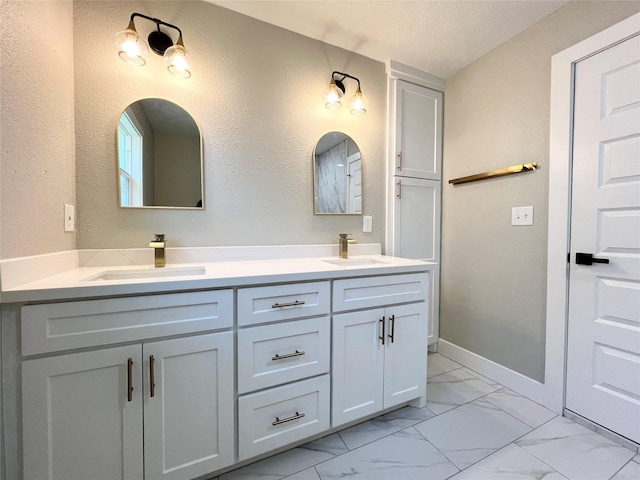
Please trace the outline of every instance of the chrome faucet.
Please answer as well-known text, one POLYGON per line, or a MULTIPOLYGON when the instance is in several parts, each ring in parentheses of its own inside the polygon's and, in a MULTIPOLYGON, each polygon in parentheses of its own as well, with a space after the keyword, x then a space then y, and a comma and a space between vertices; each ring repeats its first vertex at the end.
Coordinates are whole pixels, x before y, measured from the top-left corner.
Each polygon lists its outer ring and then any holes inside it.
POLYGON ((150 242, 149 246, 154 249, 155 265, 156 268, 165 266, 165 234, 154 234, 154 239, 150 242))
POLYGON ((339 234, 339 258, 344 258, 344 259, 348 258, 348 244, 351 243, 350 239, 348 238, 350 234, 339 234))

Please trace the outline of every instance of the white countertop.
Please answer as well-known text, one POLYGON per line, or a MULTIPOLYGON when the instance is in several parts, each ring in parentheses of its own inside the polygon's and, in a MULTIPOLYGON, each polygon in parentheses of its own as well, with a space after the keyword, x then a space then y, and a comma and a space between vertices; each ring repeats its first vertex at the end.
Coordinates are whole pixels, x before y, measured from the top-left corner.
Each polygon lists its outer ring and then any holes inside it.
MULTIPOLYGON (((336 256, 300 257, 290 257, 253 260, 212 261, 200 262, 189 259, 189 263, 168 263, 164 269, 157 269, 152 265, 110 265, 59 267, 55 269, 41 268, 44 273, 54 273, 40 278, 26 277, 23 268, 37 268, 33 260, 19 264, 13 263, 11 267, 3 270, 2 303, 30 302, 153 293, 246 286, 259 284, 308 281, 359 276, 380 275, 429 271, 439 267, 436 263, 379 255, 353 255, 344 263, 336 256), (113 273, 122 277, 129 273, 142 277, 152 275, 146 278, 119 278, 114 280, 94 279, 106 273, 113 273), (32 281, 21 282, 7 278, 12 270, 21 272, 21 277, 32 281), (200 271, 194 275, 184 275, 184 269, 200 271), (162 277, 152 277, 156 271, 161 271, 162 277), (169 275, 174 268, 179 275, 169 275)), ((315 252, 326 253, 326 249, 321 250, 315 252)), ((296 247, 289 250, 295 253, 296 247)))

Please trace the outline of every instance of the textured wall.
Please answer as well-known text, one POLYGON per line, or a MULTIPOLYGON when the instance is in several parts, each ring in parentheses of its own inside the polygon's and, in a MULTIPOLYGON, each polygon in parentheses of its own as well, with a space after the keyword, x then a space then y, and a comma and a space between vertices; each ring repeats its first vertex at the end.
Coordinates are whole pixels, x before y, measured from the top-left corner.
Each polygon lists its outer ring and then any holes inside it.
POLYGON ((640 2, 572 2, 447 80, 444 138, 444 180, 527 162, 538 162, 540 169, 536 172, 456 186, 444 184, 440 334, 446 340, 532 378, 543 381, 546 295, 546 267, 550 78, 551 56, 625 18, 640 10, 640 2), (510 227, 511 207, 533 205, 535 224, 531 227, 510 227))
MULTIPOLYGON (((78 248, 110 248, 145 246, 154 231, 166 233, 171 246, 248 245, 335 243, 339 232, 351 232, 359 242, 384 242, 384 150, 386 103, 386 78, 384 65, 347 51, 278 28, 205 2, 180 1, 134 2, 75 1, 74 6, 74 26, 77 188, 79 229, 78 248), (204 140, 205 211, 119 209, 117 200, 115 131, 119 114, 131 102, 142 97, 161 97, 174 101, 189 111, 200 125, 204 140), (363 155, 364 213, 374 217, 374 233, 361 233, 361 217, 313 216, 312 152, 316 142, 325 132, 334 130, 344 131, 357 142, 363 155), (193 77, 187 81, 176 78, 167 73, 161 58, 152 54, 145 67, 132 67, 119 59, 113 46, 113 35, 126 27, 131 12, 139 12, 177 25, 183 30, 185 44, 192 56, 193 77), (320 99, 333 70, 346 71, 360 78, 371 108, 364 117, 355 118, 346 107, 334 112, 325 109, 320 99)), ((135 24, 144 37, 155 25, 141 20, 135 24)), ((355 85, 347 82, 347 96, 353 95, 355 85)))
POLYGON ((66 250, 75 248, 76 234, 63 232, 64 203, 75 204, 75 188, 74 89, 72 1, 55 1, 47 2, 2 0, 0 7, 1 26, 0 65, 2 76, 0 87, 1 115, 0 121, 1 165, 0 203, 2 240, 0 254, 2 259, 66 250))

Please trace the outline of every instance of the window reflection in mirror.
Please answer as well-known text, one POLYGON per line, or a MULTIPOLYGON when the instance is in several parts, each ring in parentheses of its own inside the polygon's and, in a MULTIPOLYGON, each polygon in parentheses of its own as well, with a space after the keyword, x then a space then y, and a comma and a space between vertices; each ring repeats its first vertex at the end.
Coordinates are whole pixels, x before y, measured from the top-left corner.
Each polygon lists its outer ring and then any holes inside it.
POLYGON ((117 136, 120 206, 125 207, 188 208, 203 208, 202 172, 202 142, 199 127, 189 113, 181 107, 164 99, 149 98, 137 101, 127 107, 120 117, 117 136))
POLYGON ((356 143, 346 134, 339 132, 330 132, 322 136, 315 147, 313 156, 314 178, 314 214, 362 214, 362 163, 360 151, 356 143))

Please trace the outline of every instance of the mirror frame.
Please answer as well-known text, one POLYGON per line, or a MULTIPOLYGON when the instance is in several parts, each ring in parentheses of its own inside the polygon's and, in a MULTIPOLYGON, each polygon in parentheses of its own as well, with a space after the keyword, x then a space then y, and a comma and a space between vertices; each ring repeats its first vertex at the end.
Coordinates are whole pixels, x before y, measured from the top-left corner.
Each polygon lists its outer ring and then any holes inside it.
POLYGON ((359 146, 351 136, 343 132, 334 130, 322 134, 316 143, 315 143, 312 154, 312 165, 313 199, 313 211, 314 215, 322 216, 326 215, 351 216, 362 216, 364 211, 364 177, 361 172, 361 201, 362 199, 360 212, 356 213, 344 212, 345 213, 335 212, 318 212, 317 195, 316 161, 316 151, 318 144, 322 138, 329 134, 333 133, 342 134, 356 145, 360 154, 360 159, 362 162, 362 153, 359 146))
POLYGON ((134 100, 126 105, 121 111, 117 118, 117 122, 115 132, 116 160, 116 173, 117 197, 118 207, 124 209, 148 209, 155 210, 159 209, 170 210, 187 210, 202 211, 205 209, 204 168, 204 147, 202 131, 198 123, 188 110, 181 105, 171 100, 159 97, 145 97, 134 100), (120 120, 125 111, 133 105, 144 100, 163 100, 171 103, 180 108, 191 117, 198 131, 199 136, 199 140, 198 144, 199 148, 200 166, 200 185, 201 199, 202 203, 200 207, 182 206, 146 205, 132 206, 122 205, 122 196, 120 176, 120 159, 119 136, 119 128, 120 120))

